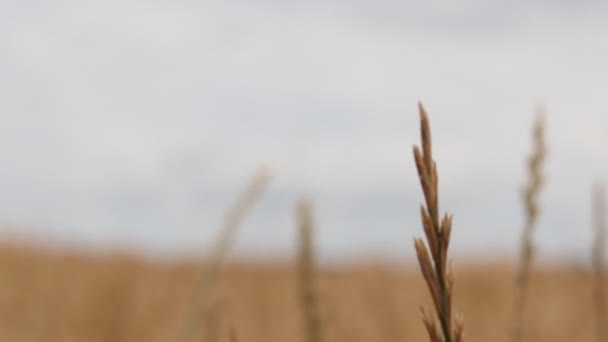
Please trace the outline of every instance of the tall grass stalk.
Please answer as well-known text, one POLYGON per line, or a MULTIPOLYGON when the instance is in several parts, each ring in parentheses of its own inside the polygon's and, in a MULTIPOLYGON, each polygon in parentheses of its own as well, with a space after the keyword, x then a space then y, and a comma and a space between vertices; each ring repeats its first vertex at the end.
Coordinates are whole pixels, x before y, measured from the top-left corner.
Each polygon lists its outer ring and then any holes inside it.
POLYGON ((596 322, 596 341, 601 342, 608 341, 608 322, 606 313, 606 303, 605 288, 606 284, 605 265, 604 261, 606 245, 606 208, 605 191, 603 185, 597 184, 593 190, 593 221, 595 234, 592 249, 593 279, 593 298, 596 322))
POLYGON ((452 216, 446 213, 440 221, 438 182, 438 177, 436 165, 432 155, 431 132, 427 113, 420 102, 419 109, 421 129, 421 148, 414 145, 414 157, 426 205, 421 205, 421 213, 422 223, 426 239, 426 245, 423 239, 415 238, 414 242, 421 271, 430 292, 439 325, 438 329, 435 319, 422 308, 422 319, 428 333, 431 342, 463 342, 464 321, 460 314, 454 320, 452 312, 452 302, 454 279, 451 269, 448 265, 448 250, 452 226, 452 216))
POLYGON ((210 293, 218 275, 221 264, 226 257, 235 241, 240 226, 246 215, 250 212, 260 196, 266 188, 270 181, 270 173, 266 170, 260 170, 255 176, 251 182, 238 199, 233 207, 227 211, 217 240, 210 251, 200 277, 198 285, 196 286, 197 296, 190 306, 190 311, 186 317, 187 321, 179 341, 184 342, 194 342, 199 331, 199 323, 209 308, 210 304, 210 293))
POLYGON ((306 200, 302 200, 297 204, 296 216, 298 227, 298 258, 297 262, 298 270, 298 280, 300 295, 302 313, 304 318, 305 331, 309 342, 323 342, 324 338, 322 321, 320 311, 320 304, 317 285, 318 281, 317 268, 314 247, 314 227, 312 211, 310 203, 306 200))
POLYGON ((525 309, 529 280, 529 276, 535 255, 533 240, 533 234, 539 217, 540 211, 539 196, 544 184, 543 166, 547 155, 547 149, 545 139, 545 113, 539 112, 532 130, 533 146, 533 150, 527 161, 528 180, 523 189, 522 198, 525 220, 520 243, 519 260, 515 281, 515 297, 511 336, 511 342, 520 342, 523 336, 525 309))

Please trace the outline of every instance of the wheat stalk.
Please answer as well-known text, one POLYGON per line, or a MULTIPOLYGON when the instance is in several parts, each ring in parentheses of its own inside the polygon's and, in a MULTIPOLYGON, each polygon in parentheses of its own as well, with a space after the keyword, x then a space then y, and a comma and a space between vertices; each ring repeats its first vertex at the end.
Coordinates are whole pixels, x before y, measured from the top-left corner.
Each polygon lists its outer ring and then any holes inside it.
POLYGON ((539 113, 533 128, 532 136, 533 138, 533 150, 528 160, 528 181, 523 190, 522 196, 525 215, 525 221, 520 244, 520 258, 515 281, 516 292, 515 297, 514 313, 511 337, 512 342, 521 342, 523 333, 524 314, 530 269, 534 258, 534 246, 532 240, 534 229, 539 216, 540 209, 538 198, 544 182, 544 177, 542 173, 542 168, 546 157, 547 151, 545 140, 545 127, 544 114, 539 113))
POLYGON ((233 207, 226 212, 221 230, 217 240, 210 251, 208 258, 208 262, 203 269, 197 288, 197 297, 190 307, 190 311, 187 316, 187 321, 180 339, 183 342, 189 342, 194 340, 198 331, 198 323, 209 308, 209 294, 216 280, 221 265, 231 248, 235 240, 240 226, 246 215, 253 207, 267 186, 270 180, 270 174, 265 170, 260 170, 255 176, 249 185, 241 195, 233 207))
POLYGON ((320 305, 318 296, 317 283, 318 278, 316 264, 313 239, 313 233, 314 227, 311 207, 309 202, 301 199, 297 206, 296 213, 296 217, 298 225, 298 250, 299 250, 297 263, 298 267, 298 279, 302 312, 304 319, 305 328, 309 342, 324 342, 323 327, 320 312, 320 305))
POLYGON ((414 157, 426 205, 421 205, 421 218, 428 248, 423 239, 415 238, 414 243, 420 268, 431 295, 440 328, 437 328, 435 319, 422 308, 422 320, 428 332, 431 342, 459 342, 463 341, 464 322, 462 316, 458 314, 454 320, 452 314, 452 300, 454 280, 451 269, 447 265, 447 259, 452 223, 452 216, 446 213, 440 221, 438 183, 436 164, 432 156, 432 146, 429 122, 427 114, 421 103, 419 103, 422 147, 414 146, 414 157))
POLYGON ((608 329, 606 325, 607 321, 606 312, 606 301, 604 289, 605 287, 605 268, 604 259, 605 255, 606 223, 606 211, 605 192, 602 185, 598 184, 594 187, 593 194, 593 216, 595 235, 592 250, 592 258, 594 279, 593 284, 593 297, 596 319, 596 341, 608 341, 608 329))

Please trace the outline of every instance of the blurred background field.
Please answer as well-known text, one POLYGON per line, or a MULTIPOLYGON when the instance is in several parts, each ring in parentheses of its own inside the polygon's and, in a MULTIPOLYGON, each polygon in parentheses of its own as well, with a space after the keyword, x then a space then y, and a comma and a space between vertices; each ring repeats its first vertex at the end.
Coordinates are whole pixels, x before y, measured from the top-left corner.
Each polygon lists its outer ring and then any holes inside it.
MULTIPOLYGON (((176 341, 183 326, 184 315, 192 301, 200 266, 192 263, 169 264, 145 262, 136 258, 125 256, 90 258, 62 252, 19 248, 4 244, 0 256, 0 339, 13 341, 176 341)), ((426 333, 420 320, 419 306, 428 303, 427 290, 415 264, 398 265, 379 262, 367 262, 357 265, 327 266, 321 270, 320 294, 328 341, 426 341, 426 333)), ((286 261, 275 263, 230 263, 222 272, 211 310, 200 323, 202 332, 199 341, 204 339, 213 320, 219 320, 219 341, 228 341, 233 328, 240 341, 305 341, 297 293, 296 275, 292 264, 286 261)), ((594 341, 590 274, 574 267, 561 266, 542 269, 532 275, 526 332, 528 341, 594 341)), ((507 341, 513 300, 513 269, 504 263, 468 265, 459 260, 456 269, 456 309, 465 313, 467 341, 507 341)))

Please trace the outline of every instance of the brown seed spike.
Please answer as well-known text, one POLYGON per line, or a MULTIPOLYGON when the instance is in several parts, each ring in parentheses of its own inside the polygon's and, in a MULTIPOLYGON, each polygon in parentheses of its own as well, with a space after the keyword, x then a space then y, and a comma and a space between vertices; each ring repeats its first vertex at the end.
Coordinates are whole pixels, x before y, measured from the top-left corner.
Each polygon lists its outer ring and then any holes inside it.
POLYGON ((442 233, 442 235, 446 241, 445 244, 449 246, 449 240, 451 235, 452 217, 451 215, 446 213, 443 217, 441 224, 441 228, 440 230, 442 233))
POLYGON ((437 277, 435 273, 425 243, 420 239, 414 239, 416 252, 420 267, 422 273, 431 294, 431 297, 435 307, 438 312, 441 308, 441 298, 440 291, 437 285, 437 277))
POLYGON ((438 198, 439 196, 438 179, 436 163, 433 161, 433 162, 430 175, 430 181, 429 181, 432 185, 433 190, 434 188, 432 199, 433 206, 432 204, 431 208, 433 208, 436 219, 438 220, 439 212, 439 207, 438 198))
POLYGON ((429 170, 433 164, 432 153, 432 143, 431 139, 430 126, 427 113, 422 104, 419 101, 419 109, 421 124, 421 136, 423 153, 425 164, 429 170))
POLYGON ((427 167, 424 163, 423 157, 420 153, 419 147, 415 146, 414 149, 414 155, 419 177, 425 198, 427 201, 427 207, 432 204, 427 200, 431 197, 432 191, 432 183, 428 179, 428 171, 427 167))
POLYGON ((464 340, 464 316, 461 314, 456 314, 455 321, 454 336, 453 340, 455 341, 453 342, 463 342, 464 340))
POLYGON ((424 178, 428 172, 427 173, 422 155, 422 154, 418 146, 414 146, 413 149, 414 156, 419 178, 424 178))
POLYGON ((451 216, 446 214, 442 222, 441 237, 442 235, 442 245, 439 247, 442 252, 442 268, 446 269, 445 268, 447 261, 447 252, 449 247, 449 243, 451 234, 451 216))
POLYGON ((431 342, 442 342, 441 334, 438 331, 434 321, 425 311, 424 308, 420 307, 421 313, 421 318, 429 335, 431 342))
POLYGON ((448 285, 448 289, 451 295, 451 293, 452 293, 455 281, 453 274, 453 269, 451 263, 450 263, 447 268, 446 275, 446 280, 448 285))
POLYGON ((434 229, 431 219, 423 206, 421 206, 421 215, 423 226, 424 231, 431 251, 431 255, 436 255, 439 248, 437 238, 437 233, 434 229))
POLYGON ((429 289, 437 317, 438 326, 427 315, 423 314, 423 321, 428 331, 431 342, 437 341, 446 342, 462 342, 462 325, 453 324, 452 310, 453 278, 451 271, 447 269, 447 256, 452 227, 452 216, 447 214, 440 220, 437 166, 432 156, 431 132, 428 116, 423 106, 419 103, 421 142, 421 147, 415 146, 413 152, 420 182, 426 206, 421 206, 421 220, 427 243, 420 239, 415 239, 415 247, 421 272, 429 289))

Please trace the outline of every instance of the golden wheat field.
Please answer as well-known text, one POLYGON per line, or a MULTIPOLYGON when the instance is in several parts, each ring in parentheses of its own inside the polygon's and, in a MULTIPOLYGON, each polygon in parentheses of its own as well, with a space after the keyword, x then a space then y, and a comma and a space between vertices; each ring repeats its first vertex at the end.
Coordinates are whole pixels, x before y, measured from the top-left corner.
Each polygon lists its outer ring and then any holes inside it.
MULTIPOLYGON (((176 341, 185 320, 185 315, 194 295, 200 266, 193 262, 176 264, 158 263, 130 257, 85 257, 74 254, 5 246, 0 249, 0 341, 176 341)), ((419 306, 429 304, 427 289, 415 265, 366 264, 323 268, 320 272, 319 286, 322 315, 327 341, 423 341, 428 338, 420 319, 419 306)), ((210 340, 229 341, 232 333, 239 342, 305 341, 298 296, 296 271, 289 261, 279 264, 245 264, 232 262, 222 269, 210 309, 200 323, 199 341, 210 340)), ((581 270, 537 270, 532 276, 526 319, 526 341, 593 341, 593 320, 590 277, 581 270)), ((456 264, 455 307, 465 315, 466 324, 465 337, 467 341, 507 341, 513 299, 513 271, 506 265, 471 266, 456 264)))

